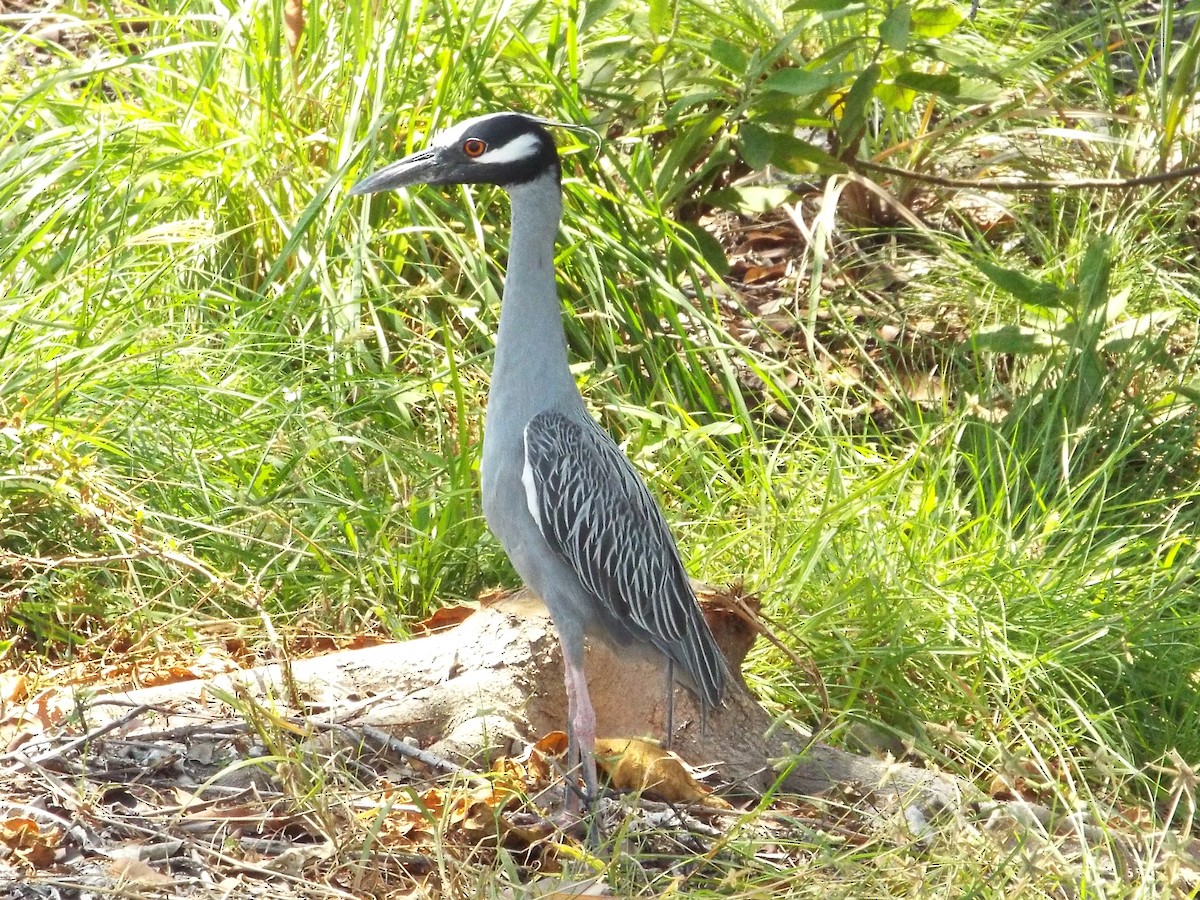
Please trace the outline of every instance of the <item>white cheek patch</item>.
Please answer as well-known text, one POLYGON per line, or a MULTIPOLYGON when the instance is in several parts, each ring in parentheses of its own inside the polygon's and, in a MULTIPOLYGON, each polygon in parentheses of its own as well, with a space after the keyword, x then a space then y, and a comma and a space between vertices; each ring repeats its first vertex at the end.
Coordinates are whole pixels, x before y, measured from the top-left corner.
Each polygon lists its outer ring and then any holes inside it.
POLYGON ((475 158, 476 162, 483 164, 501 164, 517 162, 535 156, 539 148, 539 140, 535 134, 523 134, 518 137, 498 147, 488 150, 481 155, 475 158))

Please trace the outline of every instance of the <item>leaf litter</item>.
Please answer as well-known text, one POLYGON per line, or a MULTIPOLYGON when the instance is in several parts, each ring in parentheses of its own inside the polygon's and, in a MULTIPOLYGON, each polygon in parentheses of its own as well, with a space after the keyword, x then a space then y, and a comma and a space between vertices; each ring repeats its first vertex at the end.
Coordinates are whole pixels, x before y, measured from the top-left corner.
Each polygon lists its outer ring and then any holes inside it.
MULTIPOLYGON (((74 687, 33 690, 9 678, 3 722, 29 731, 0 755, 0 889, 19 885, 31 897, 73 896, 63 890, 101 889, 170 896, 324 897, 461 895, 482 866, 509 865, 537 896, 600 896, 615 889, 579 821, 564 821, 552 811, 562 798, 566 735, 555 731, 478 771, 447 764, 400 739, 350 727, 308 711, 252 706, 245 697, 209 698, 201 714, 136 706, 103 727, 85 728, 104 695, 88 698, 74 687)), ((716 797, 699 773, 650 741, 602 740, 596 752, 612 789, 597 802, 596 829, 612 845, 603 851, 636 868, 639 883, 661 878, 717 880, 752 863, 760 877, 776 871, 780 890, 804 867, 828 865, 841 854, 952 846, 954 853, 989 853, 999 846, 1020 847, 1046 871, 1068 877, 1072 863, 1062 850, 1105 839, 1095 826, 1062 829, 1048 820, 1015 825, 1007 811, 1015 804, 1035 812, 1042 797, 1022 781, 997 784, 976 818, 956 812, 937 822, 915 807, 901 809, 863 785, 844 784, 820 797, 776 796, 767 804, 716 797), (1030 839, 1035 826, 1046 834, 1043 847, 1030 839)), ((1139 810, 1129 809, 1105 831, 1130 859, 1138 857, 1139 810)), ((1193 883, 1199 852, 1194 842, 1169 858, 1181 883, 1193 883)), ((1120 879, 1121 853, 1115 853, 1110 877, 1120 879)), ((339 716, 355 715, 352 703, 339 716)))

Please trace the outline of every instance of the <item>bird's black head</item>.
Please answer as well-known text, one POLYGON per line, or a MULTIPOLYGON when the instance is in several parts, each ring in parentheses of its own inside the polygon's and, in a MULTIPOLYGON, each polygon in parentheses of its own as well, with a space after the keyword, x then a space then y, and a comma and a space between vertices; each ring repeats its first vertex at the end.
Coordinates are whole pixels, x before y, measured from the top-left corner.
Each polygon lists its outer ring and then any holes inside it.
POLYGON ((350 193, 355 195, 371 193, 419 184, 494 184, 509 188, 548 174, 559 177, 560 167, 556 145, 541 119, 521 113, 501 112, 472 118, 436 134, 427 148, 388 165, 354 185, 350 193))

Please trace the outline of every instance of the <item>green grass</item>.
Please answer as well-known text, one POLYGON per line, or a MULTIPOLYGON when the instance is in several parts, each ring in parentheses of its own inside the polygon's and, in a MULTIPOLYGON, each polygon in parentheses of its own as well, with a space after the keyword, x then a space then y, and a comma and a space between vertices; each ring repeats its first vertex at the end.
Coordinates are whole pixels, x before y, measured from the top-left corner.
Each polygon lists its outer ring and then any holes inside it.
MULTIPOLYGON (((0 33, 0 545, 6 665, 26 665, 134 634, 142 646, 185 639, 198 624, 253 615, 400 632, 438 606, 515 578, 479 513, 476 467, 506 236, 506 203, 492 190, 419 191, 351 202, 345 189, 357 175, 418 145, 431 130, 477 111, 510 106, 592 123, 608 137, 602 148, 570 147, 559 263, 571 345, 585 395, 662 497, 692 571, 713 582, 744 579, 829 687, 832 742, 849 742, 866 725, 983 784, 1023 777, 1046 805, 1097 812, 1137 803, 1180 830, 1191 807, 1169 812, 1177 783, 1154 766, 1200 761, 1200 522, 1195 331, 1200 281, 1190 184, 1131 191, 1022 191, 1002 197, 1008 219, 995 235, 950 214, 923 231, 836 216, 816 193, 799 208, 819 244, 796 241, 794 279, 782 292, 795 329, 780 340, 722 285, 696 213, 754 167, 753 125, 814 140, 829 103, 763 89, 764 75, 811 61, 838 71, 847 90, 873 60, 924 67, 932 59, 998 98, 985 109, 927 95, 882 94, 846 148, 855 156, 928 171, 972 172, 995 152, 989 175, 1116 177, 1200 162, 1190 93, 1200 39, 1173 31, 1171 79, 1157 78, 1151 43, 1127 43, 1133 75, 1117 84, 1102 35, 1137 32, 1128 3, 1079 17, 1042 5, 1027 15, 985 2, 976 21, 902 52, 874 39, 888 11, 869 5, 865 20, 757 4, 427 2, 312 8, 296 59, 284 41, 283 3, 172 2, 151 7, 67 4, 80 23, 62 47, 15 29, 0 33), (862 260, 913 269, 887 297, 858 288, 862 260), (942 399, 918 404, 904 386, 912 370, 935 373, 942 399), (899 323, 912 343, 886 349, 875 328, 899 323), (1024 297, 997 269, 1045 283, 1024 297)), ((1104 893, 1072 869, 1043 879, 966 841, 939 846, 920 868, 927 894, 1058 896, 1071 877, 1081 897, 1104 893)), ((811 863, 791 873, 823 895, 868 896, 912 891, 909 851, 882 839, 857 853, 811 847, 811 863)), ((766 701, 812 725, 823 712, 803 673, 765 645, 754 652, 749 677, 766 701)), ((756 897, 774 877, 750 866, 718 892, 756 897)), ((1164 888, 1147 869, 1128 897, 1164 888)), ((889 183, 897 198, 921 200, 917 187, 889 183)), ((1165 12, 1149 32, 1179 27, 1165 12)), ((717 879, 688 882, 700 897, 717 879)), ((927 195, 956 210, 951 192, 927 195)))

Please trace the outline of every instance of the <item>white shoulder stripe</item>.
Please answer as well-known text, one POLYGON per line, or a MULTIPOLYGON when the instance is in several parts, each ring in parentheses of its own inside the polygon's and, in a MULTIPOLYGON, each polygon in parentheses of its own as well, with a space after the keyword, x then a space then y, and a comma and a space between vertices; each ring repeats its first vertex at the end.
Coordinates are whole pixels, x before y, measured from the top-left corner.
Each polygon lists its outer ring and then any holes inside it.
POLYGON ((545 536, 540 514, 536 485, 534 479, 533 471, 530 461, 528 446, 528 423, 523 431, 524 445, 524 463, 521 478, 525 490, 527 507, 540 532, 545 536))

